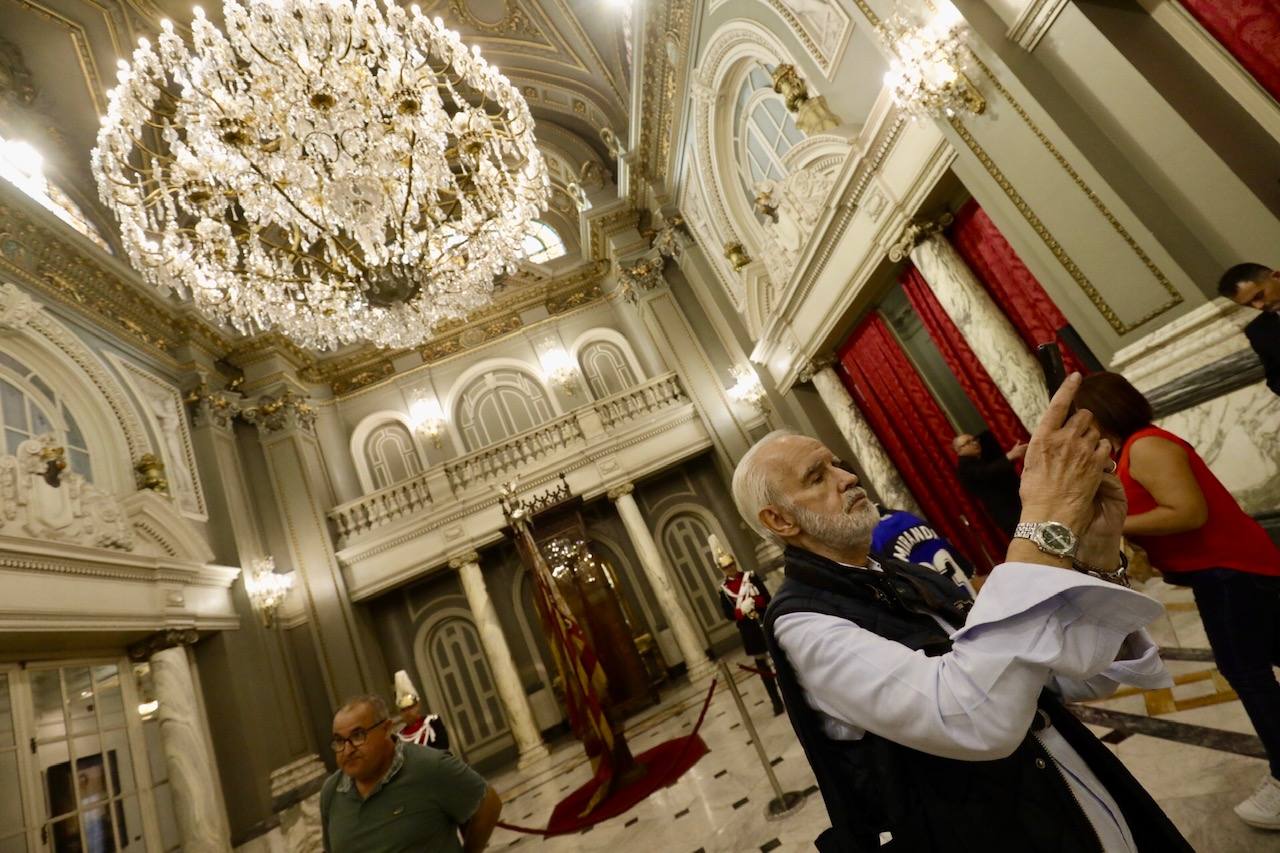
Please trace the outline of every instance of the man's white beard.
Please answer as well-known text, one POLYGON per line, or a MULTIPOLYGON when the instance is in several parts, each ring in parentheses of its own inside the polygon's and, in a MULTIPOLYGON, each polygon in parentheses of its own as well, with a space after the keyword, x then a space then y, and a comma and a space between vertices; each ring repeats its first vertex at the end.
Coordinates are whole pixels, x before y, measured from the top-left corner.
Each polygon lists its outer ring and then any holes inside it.
POLYGON ((841 551, 854 549, 863 550, 869 548, 873 530, 879 520, 879 514, 872 502, 864 499, 859 507, 849 512, 828 514, 815 512, 795 505, 788 507, 803 530, 826 547, 841 551))

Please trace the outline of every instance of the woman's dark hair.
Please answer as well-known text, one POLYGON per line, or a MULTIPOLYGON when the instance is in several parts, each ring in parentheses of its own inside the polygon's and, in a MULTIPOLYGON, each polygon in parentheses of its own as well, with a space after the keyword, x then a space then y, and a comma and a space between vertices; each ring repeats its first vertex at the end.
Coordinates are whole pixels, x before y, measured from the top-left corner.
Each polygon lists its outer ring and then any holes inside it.
POLYGON ((1076 407, 1090 411, 1103 431, 1117 436, 1123 440, 1152 422, 1154 414, 1150 404, 1143 394, 1119 373, 1102 372, 1089 375, 1083 379, 1074 399, 1076 407))

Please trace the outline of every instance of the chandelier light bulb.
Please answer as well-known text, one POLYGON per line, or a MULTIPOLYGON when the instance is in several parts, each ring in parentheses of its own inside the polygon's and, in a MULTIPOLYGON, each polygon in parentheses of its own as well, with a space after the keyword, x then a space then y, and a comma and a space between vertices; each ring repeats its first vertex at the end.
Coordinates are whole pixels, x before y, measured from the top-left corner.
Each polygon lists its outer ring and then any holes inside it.
POLYGON ((91 161, 100 196, 120 221, 122 246, 146 282, 162 291, 190 297, 201 312, 246 334, 277 329, 304 347, 323 350, 366 341, 382 347, 408 347, 423 343, 440 323, 467 315, 491 302, 495 278, 514 267, 522 252, 522 237, 550 199, 550 179, 533 135, 533 119, 520 92, 436 17, 433 22, 391 0, 273 0, 269 3, 225 0, 223 33, 196 6, 190 44, 163 25, 156 46, 141 38, 130 62, 124 62, 91 161))

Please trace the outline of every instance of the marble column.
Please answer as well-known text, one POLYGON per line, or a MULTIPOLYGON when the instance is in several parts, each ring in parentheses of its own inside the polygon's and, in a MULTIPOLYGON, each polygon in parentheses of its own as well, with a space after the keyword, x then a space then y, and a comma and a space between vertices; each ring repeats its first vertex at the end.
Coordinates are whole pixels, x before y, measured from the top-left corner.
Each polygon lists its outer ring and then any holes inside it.
POLYGON ((608 490, 608 496, 614 503, 655 595, 671 629, 686 664, 688 675, 692 680, 711 671, 712 665, 707 657, 703 638, 684 608, 665 562, 633 496, 634 486, 629 483, 608 490))
POLYGON ((207 726, 199 709, 192 673, 185 646, 197 639, 195 630, 173 630, 155 635, 131 650, 131 659, 148 659, 157 702, 161 737, 168 766, 175 814, 183 840, 182 849, 188 853, 222 853, 231 849, 228 831, 216 788, 217 777, 205 730, 207 726))
POLYGON ((505 708, 518 751, 518 766, 522 769, 539 760, 549 756, 549 751, 537 728, 531 708, 492 601, 487 590, 476 552, 472 551, 451 559, 450 566, 457 570, 495 681, 495 685, 505 708))
POLYGON ((1048 400, 1040 365, 1009 320, 978 280, 942 231, 951 219, 946 214, 936 222, 913 222, 890 253, 892 259, 900 259, 905 253, 915 265, 982 365, 1028 431, 1033 431, 1047 405, 1048 400))
POLYGON ((894 508, 903 509, 919 515, 921 511, 914 497, 889 458, 887 453, 830 362, 821 360, 812 363, 804 373, 810 379, 841 433, 855 454, 858 465, 881 503, 894 508))

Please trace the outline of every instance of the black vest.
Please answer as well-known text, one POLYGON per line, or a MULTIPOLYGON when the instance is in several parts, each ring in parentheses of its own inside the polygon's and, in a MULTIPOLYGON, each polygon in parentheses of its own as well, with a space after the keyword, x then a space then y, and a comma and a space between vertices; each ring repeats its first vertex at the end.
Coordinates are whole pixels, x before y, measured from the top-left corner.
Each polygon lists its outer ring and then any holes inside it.
MULTIPOLYGON (((964 761, 927 754, 870 733, 855 741, 835 741, 824 734, 820 715, 807 704, 794 671, 775 641, 773 622, 783 614, 811 612, 843 618, 881 636, 934 657, 950 650, 950 639, 929 614, 934 613, 959 627, 972 603, 963 589, 931 570, 900 561, 881 558, 882 573, 845 567, 791 546, 786 551, 786 579, 772 600, 764 619, 766 635, 789 716, 818 781, 833 826, 815 842, 820 852, 891 851, 954 853, 1078 853, 1102 850, 1099 839, 1052 759, 1030 731, 1011 756, 994 761, 964 761), (882 833, 891 833, 891 840, 881 844, 882 833)), ((1192 853, 1191 847, 1120 761, 1046 690, 1038 703, 1050 722, 1079 754, 1117 802, 1141 853, 1192 853)))

